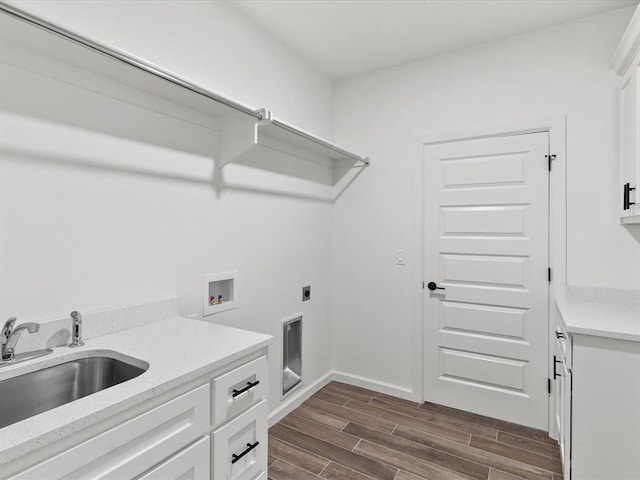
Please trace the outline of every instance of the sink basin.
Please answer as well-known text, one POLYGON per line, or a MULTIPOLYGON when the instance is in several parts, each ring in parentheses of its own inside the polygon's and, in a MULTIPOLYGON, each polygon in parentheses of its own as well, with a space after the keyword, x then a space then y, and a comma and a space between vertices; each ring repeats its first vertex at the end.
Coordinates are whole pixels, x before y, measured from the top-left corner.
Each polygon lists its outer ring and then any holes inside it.
POLYGON ((104 356, 82 358, 14 377, 0 382, 0 429, 17 422, 132 379, 142 374, 148 367, 142 368, 120 360, 104 356))
POLYGON ((37 358, 42 356, 46 356, 54 351, 51 349, 42 349, 44 350, 39 350, 16 354, 14 356, 11 360, 6 361, 4 360, 0 360, 0 369, 8 366, 12 366, 19 363, 37 358))

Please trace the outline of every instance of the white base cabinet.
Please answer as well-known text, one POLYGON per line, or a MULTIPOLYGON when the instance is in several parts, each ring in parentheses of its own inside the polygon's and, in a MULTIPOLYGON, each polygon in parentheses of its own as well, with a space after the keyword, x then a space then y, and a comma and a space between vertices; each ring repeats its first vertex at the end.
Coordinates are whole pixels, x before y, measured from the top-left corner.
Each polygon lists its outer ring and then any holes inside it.
POLYGON ((640 342, 630 341, 576 334, 572 335, 573 343, 573 367, 571 465, 571 480, 640 480, 640 342))
POLYGON ((248 358, 234 362, 221 371, 213 372, 162 396, 162 401, 151 399, 129 412, 122 412, 114 419, 87 428, 57 444, 53 444, 0 467, 0 478, 14 480, 51 480, 67 478, 81 478, 85 480, 114 479, 167 480, 249 480, 266 479, 267 465, 267 353, 263 351, 248 358))
POLYGON ((555 344, 553 362, 553 369, 555 417, 555 428, 558 433, 558 438, 563 468, 563 478, 571 479, 571 436, 572 400, 571 339, 567 333, 561 320, 559 312, 555 309, 555 344))
POLYGON ((558 335, 555 350, 555 402, 556 414, 555 421, 559 434, 565 480, 640 480, 640 342, 580 334, 566 334, 559 313, 556 322, 558 335))

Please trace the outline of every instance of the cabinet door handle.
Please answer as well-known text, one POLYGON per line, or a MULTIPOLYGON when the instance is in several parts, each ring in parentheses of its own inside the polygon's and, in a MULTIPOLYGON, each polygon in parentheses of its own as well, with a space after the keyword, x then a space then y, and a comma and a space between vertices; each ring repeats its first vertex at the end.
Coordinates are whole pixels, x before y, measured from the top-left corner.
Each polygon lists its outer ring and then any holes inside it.
POLYGON ((231 463, 234 464, 239 460, 242 458, 259 445, 259 441, 254 442, 256 443, 250 444, 252 443, 247 443, 247 447, 242 453, 238 454, 232 454, 232 458, 231 463))
POLYGON ((557 377, 561 377, 562 375, 557 373, 556 370, 556 366, 558 363, 562 363, 562 361, 557 359, 557 358, 554 354, 553 359, 554 363, 553 368, 553 377, 554 381, 557 377))
POLYGON ((256 386, 260 383, 257 379, 255 382, 247 382, 247 385, 243 388, 239 390, 234 389, 232 394, 232 398, 234 398, 238 396, 256 386))
POLYGON ((561 332, 557 331, 556 330, 555 335, 557 339, 561 339, 565 338, 564 334, 561 332))
POLYGON ((631 205, 635 205, 635 202, 631 202, 630 199, 630 192, 635 190, 635 188, 630 186, 630 183, 626 183, 623 187, 623 207, 624 211, 629 209, 631 205))

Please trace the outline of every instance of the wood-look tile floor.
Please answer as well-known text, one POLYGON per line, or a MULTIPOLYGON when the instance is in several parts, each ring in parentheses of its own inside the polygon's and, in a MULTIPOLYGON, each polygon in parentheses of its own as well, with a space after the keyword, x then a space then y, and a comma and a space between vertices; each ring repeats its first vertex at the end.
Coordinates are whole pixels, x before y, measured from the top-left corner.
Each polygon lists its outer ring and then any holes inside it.
POLYGON ((354 480, 458 480, 467 479, 490 480, 562 480, 559 447, 545 432, 431 403, 420 404, 333 381, 269 430, 269 480, 310 480, 317 479, 354 480))

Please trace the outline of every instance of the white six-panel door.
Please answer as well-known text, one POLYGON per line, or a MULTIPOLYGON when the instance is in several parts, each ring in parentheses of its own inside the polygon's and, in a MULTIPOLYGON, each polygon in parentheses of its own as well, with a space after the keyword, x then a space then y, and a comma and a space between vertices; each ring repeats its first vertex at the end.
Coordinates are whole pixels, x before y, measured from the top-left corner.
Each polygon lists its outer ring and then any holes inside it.
POLYGON ((425 251, 425 400, 546 430, 548 425, 547 361, 548 355, 548 171, 548 132, 469 140, 425 146, 425 251), (426 286, 430 281, 445 289, 429 290, 426 286))

